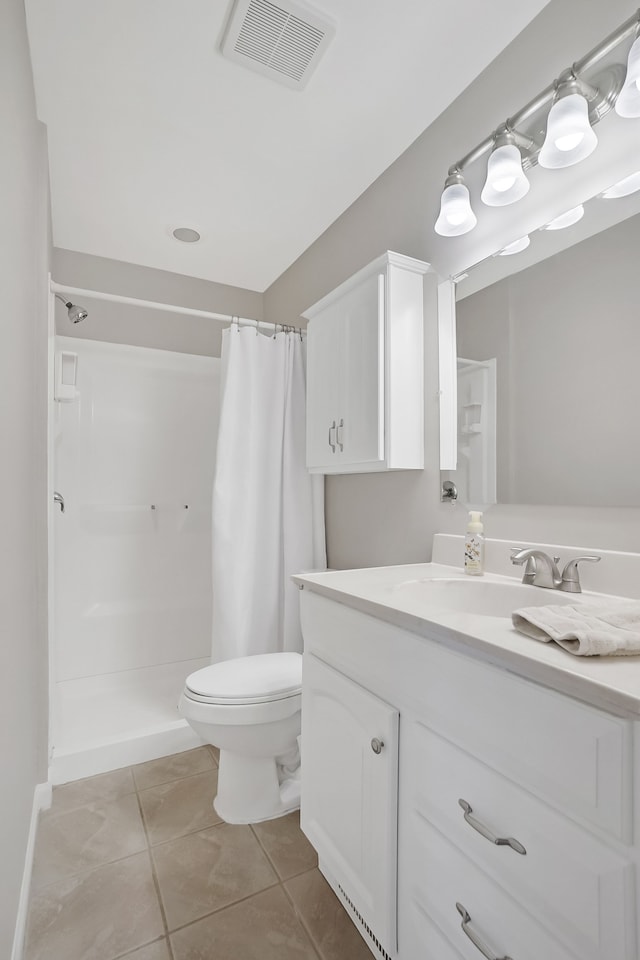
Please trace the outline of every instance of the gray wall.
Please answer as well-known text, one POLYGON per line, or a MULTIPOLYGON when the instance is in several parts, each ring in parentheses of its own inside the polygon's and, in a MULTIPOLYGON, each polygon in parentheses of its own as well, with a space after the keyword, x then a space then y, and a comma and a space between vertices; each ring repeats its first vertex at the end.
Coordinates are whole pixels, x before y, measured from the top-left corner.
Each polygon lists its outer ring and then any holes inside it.
MULTIPOLYGON (((433 231, 446 169, 508 116, 534 96, 574 60, 585 53, 634 12, 634 6, 620 0, 552 0, 543 12, 362 196, 265 292, 265 319, 294 323, 300 312, 387 248, 429 261, 446 275, 458 265, 473 263, 501 244, 485 232, 476 231, 457 241, 439 238, 433 231)), ((426 376, 426 468, 424 472, 328 478, 326 489, 329 564, 338 567, 417 561, 429 559, 433 532, 464 533, 466 516, 465 507, 439 504, 437 409, 437 354, 434 330, 427 333, 426 376)), ((604 508, 587 510, 575 507, 492 507, 485 522, 486 535, 521 541, 546 541, 636 551, 640 510, 604 508)), ((533 210, 541 196, 531 189, 530 197, 508 209, 507 220, 525 209, 544 223, 545 210, 533 210)), ((563 193, 570 207, 574 182, 570 171, 562 171, 563 193)), ((498 221, 498 215, 487 218, 490 230, 498 221)), ((589 172, 583 164, 578 180, 589 172)))
MULTIPOLYGON (((123 262, 55 248, 53 252, 52 273, 54 280, 70 286, 172 304, 179 306, 259 320, 263 319, 263 295, 256 292, 123 262)), ((56 332, 62 335, 169 350, 201 355, 220 356, 222 324, 211 320, 79 297, 74 299, 89 310, 89 318, 78 324, 69 323, 64 305, 56 300, 56 332)))
POLYGON ((510 291, 509 281, 505 280, 491 285, 456 304, 457 356, 466 359, 496 359, 496 384, 497 406, 496 429, 497 489, 498 502, 514 502, 509 495, 512 487, 513 450, 511 440, 513 433, 513 413, 509 400, 511 392, 510 374, 513 369, 510 353, 512 343, 510 327, 509 295, 510 291))
POLYGON ((44 128, 37 122, 22 0, 3 0, 0 30, 0 123, 3 145, 0 155, 0 207, 3 223, 0 244, 0 289, 2 293, 2 347, 0 351, 0 442, 2 453, 0 476, 0 696, 2 719, 0 726, 0 766, 3 776, 0 834, 0 957, 10 957, 35 784, 47 780, 47 748, 46 513, 47 509, 46 448, 48 209, 48 182, 44 128))

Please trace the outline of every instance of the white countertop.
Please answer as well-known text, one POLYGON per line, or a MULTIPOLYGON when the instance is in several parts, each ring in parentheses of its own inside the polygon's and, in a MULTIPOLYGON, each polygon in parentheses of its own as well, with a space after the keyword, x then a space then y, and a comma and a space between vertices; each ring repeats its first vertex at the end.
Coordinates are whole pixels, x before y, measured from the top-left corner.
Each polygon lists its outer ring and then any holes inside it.
MULTIPOLYGON (((425 563, 297 575, 292 579, 301 587, 399 627, 492 663, 528 679, 538 682, 618 715, 640 719, 640 656, 602 657, 575 656, 554 643, 544 643, 530 638, 516 631, 509 618, 479 615, 430 608, 415 594, 404 593, 397 587, 409 581, 435 577, 465 577, 461 568, 438 563, 425 563)), ((486 572, 482 580, 515 583, 520 580, 486 572)), ((582 598, 587 599, 605 595, 583 593, 582 598)), ((549 592, 548 604, 554 604, 554 591, 549 592)), ((532 592, 542 589, 531 586, 532 592)))

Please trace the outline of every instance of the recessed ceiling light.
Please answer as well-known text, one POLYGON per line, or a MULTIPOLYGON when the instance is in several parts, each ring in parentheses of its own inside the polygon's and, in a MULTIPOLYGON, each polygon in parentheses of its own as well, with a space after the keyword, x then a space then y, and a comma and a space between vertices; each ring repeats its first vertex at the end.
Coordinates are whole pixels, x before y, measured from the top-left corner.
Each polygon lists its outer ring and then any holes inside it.
POLYGON ((178 240, 185 243, 196 243, 202 238, 199 232, 193 229, 185 227, 177 227, 172 232, 173 237, 178 240))

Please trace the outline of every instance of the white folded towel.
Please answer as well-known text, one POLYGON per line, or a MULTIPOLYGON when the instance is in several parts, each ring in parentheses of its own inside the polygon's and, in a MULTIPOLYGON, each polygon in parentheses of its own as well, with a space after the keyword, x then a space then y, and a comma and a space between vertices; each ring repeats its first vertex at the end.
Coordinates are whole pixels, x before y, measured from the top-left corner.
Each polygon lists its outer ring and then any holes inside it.
POLYGON ((640 655, 640 602, 622 601, 602 602, 585 601, 574 604, 528 607, 517 610, 512 615, 512 621, 517 630, 535 639, 545 642, 555 641, 572 654, 583 656, 608 655, 620 656, 629 655, 640 655))

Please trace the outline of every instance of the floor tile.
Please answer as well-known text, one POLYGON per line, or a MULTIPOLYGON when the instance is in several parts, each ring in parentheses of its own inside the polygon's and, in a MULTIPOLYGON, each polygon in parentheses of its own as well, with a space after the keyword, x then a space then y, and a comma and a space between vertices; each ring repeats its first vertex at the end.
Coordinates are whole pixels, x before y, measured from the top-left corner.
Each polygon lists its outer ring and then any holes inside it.
POLYGON ((153 848, 153 857, 169 930, 175 929, 278 883, 278 879, 250 828, 246 826, 221 824, 206 831, 190 835, 153 848))
POLYGON ((171 960, 167 941, 164 937, 162 940, 158 940, 153 943, 125 955, 117 960, 171 960))
POLYGON ((299 922, 281 886, 277 886, 236 904, 182 929, 170 936, 175 960, 273 960, 317 960, 317 956, 302 926, 299 922))
POLYGON ((207 746, 213 757, 216 763, 218 765, 220 752, 219 747, 209 744, 207 746))
POLYGON ((132 769, 136 787, 140 790, 214 769, 216 765, 212 755, 207 746, 198 748, 136 765, 132 769))
POLYGON ((53 794, 52 809, 56 812, 73 809, 94 802, 104 802, 122 797, 135 791, 135 787, 132 776, 131 769, 127 767, 81 780, 71 782, 53 787, 53 794))
POLYGON ((212 805, 217 789, 217 769, 206 773, 199 774, 146 789, 138 792, 150 841, 155 844, 201 830, 221 822, 212 805))
POLYGON ((25 960, 112 960, 162 935, 164 929, 151 869, 149 854, 145 852, 45 887, 33 896, 29 916, 25 960))
POLYGON ((297 811, 286 816, 253 825, 253 830, 272 862, 280 878, 284 880, 317 866, 317 854, 301 830, 299 812, 297 811))
POLYGON ((371 960, 372 954, 341 904, 320 872, 315 869, 286 882, 284 886, 291 897, 300 916, 323 960, 371 960))
POLYGON ((32 882, 35 888, 61 880, 102 864, 129 856, 146 849, 147 843, 136 795, 131 794, 106 803, 91 803, 73 810, 58 812, 53 807, 42 814, 37 835, 32 882))
POLYGON ((298 812, 250 827, 224 824, 211 807, 217 790, 217 748, 207 744, 192 750, 54 788, 53 807, 41 815, 37 841, 25 960, 213 960, 355 960, 371 960, 370 952, 321 874, 315 868, 317 855, 300 830, 298 812), (160 890, 173 946, 173 956, 166 936, 156 885, 160 890), (146 841, 151 842, 156 878, 154 882, 146 841))

